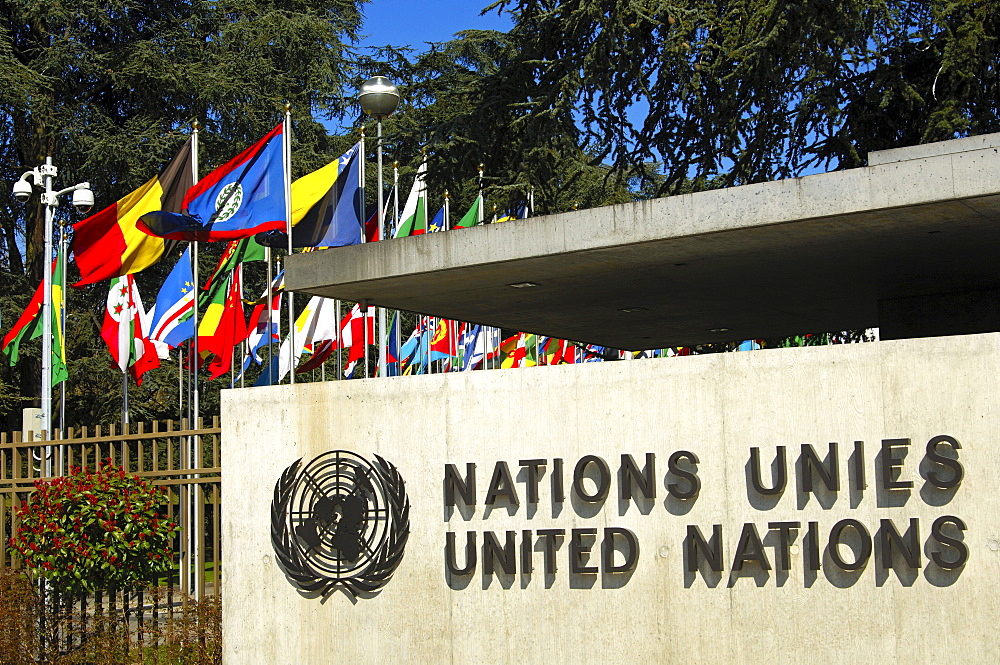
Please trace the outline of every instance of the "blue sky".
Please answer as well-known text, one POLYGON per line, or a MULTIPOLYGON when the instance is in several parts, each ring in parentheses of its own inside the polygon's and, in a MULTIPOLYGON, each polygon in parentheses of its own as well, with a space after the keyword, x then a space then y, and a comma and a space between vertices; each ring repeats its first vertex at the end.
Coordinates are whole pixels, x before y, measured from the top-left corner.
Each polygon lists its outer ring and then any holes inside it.
POLYGON ((420 2, 403 2, 399 0, 373 0, 364 6, 365 20, 362 32, 365 36, 360 46, 382 45, 389 44, 396 46, 411 45, 416 51, 423 51, 427 49, 426 41, 447 41, 458 31, 466 29, 492 29, 506 31, 512 26, 508 14, 498 16, 495 10, 483 16, 478 16, 482 8, 490 4, 490 0, 424 0, 420 2))

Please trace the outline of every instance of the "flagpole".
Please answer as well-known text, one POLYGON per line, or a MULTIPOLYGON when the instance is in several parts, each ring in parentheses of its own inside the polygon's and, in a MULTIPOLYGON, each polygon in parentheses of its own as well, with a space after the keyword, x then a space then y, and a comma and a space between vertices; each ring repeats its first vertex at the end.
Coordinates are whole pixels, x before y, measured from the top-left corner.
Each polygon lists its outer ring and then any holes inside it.
MULTIPOLYGON (((193 302, 193 313, 194 333, 190 349, 193 356, 188 366, 191 373, 191 397, 189 404, 191 415, 189 425, 196 429, 198 424, 199 406, 198 363, 199 359, 198 336, 199 298, 199 243, 196 239, 192 244, 192 268, 193 286, 195 294, 193 302)), ((198 154, 198 140, 200 124, 196 119, 192 124, 192 179, 193 185, 198 183, 199 179, 198 154)))
POLYGON ((268 347, 267 363, 268 381, 267 385, 271 385, 275 382, 272 373, 272 364, 273 352, 272 345, 273 333, 272 328, 273 324, 272 319, 272 304, 273 294, 272 290, 273 274, 271 251, 270 246, 265 246, 265 255, 267 284, 266 297, 266 320, 267 324, 266 331, 268 347))
MULTIPOLYGON (((365 221, 366 223, 365 206, 366 197, 365 190, 366 181, 365 174, 366 153, 365 148, 365 128, 363 124, 359 129, 360 133, 359 148, 360 167, 359 172, 359 186, 360 194, 358 198, 360 208, 359 215, 362 225, 361 240, 362 244, 366 241, 366 236, 365 221)), ((362 338, 362 347, 364 355, 364 376, 368 378, 367 319, 367 301, 358 303, 362 316, 363 329, 362 338)), ((352 344, 357 343, 352 337, 352 344)))
MULTIPOLYGON (((191 357, 189 364, 191 395, 189 402, 191 413, 188 427, 195 430, 199 428, 199 379, 198 375, 199 363, 199 297, 200 293, 199 258, 199 243, 196 239, 192 244, 192 276, 194 293, 193 306, 194 333, 190 347, 191 357)), ((183 541, 186 552, 182 552, 182 588, 190 595, 198 595, 193 576, 195 574, 193 556, 195 549, 195 493, 191 485, 187 485, 182 496, 182 504, 184 512, 184 523, 187 527, 186 537, 183 541)), ((198 149, 200 124, 196 119, 192 124, 192 185, 199 183, 198 149)), ((199 436, 190 437, 183 449, 182 465, 187 469, 191 468, 196 457, 195 449, 199 441, 199 436)))
POLYGON ((337 336, 336 370, 336 378, 338 381, 342 379, 342 352, 343 332, 340 326, 341 324, 341 299, 335 299, 337 336))
MULTIPOLYGON (((291 183, 291 117, 290 113, 291 105, 286 102, 285 109, 283 135, 284 175, 285 203, 287 242, 287 254, 284 266, 287 272, 288 266, 287 262, 293 251, 292 225, 291 214, 291 195, 290 191, 291 183)), ((295 349, 294 304, 293 293, 289 291, 287 295, 290 357, 290 384, 295 385, 295 371, 293 354, 295 349)))
POLYGON ((178 349, 178 413, 183 414, 184 391, 183 374, 183 354, 186 349, 179 345, 177 351, 178 349))
MULTIPOLYGON (((394 236, 399 223, 399 178, 398 161, 393 161, 393 176, 394 180, 393 189, 393 212, 392 233, 390 233, 390 237, 394 236)), ((400 310, 396 310, 397 314, 397 324, 395 332, 395 346, 398 352, 401 346, 401 333, 402 323, 400 310)), ((402 365, 400 360, 399 365, 399 375, 402 375, 402 365)))
MULTIPOLYGON (((61 293, 60 316, 61 325, 60 340, 63 358, 65 358, 67 328, 68 294, 66 286, 66 271, 67 243, 66 226, 61 224, 60 235, 60 250, 57 255, 58 259, 61 263, 60 269, 61 279, 61 293)), ((65 438, 66 430, 65 418, 66 388, 67 379, 61 382, 60 417, 59 421, 61 438, 65 438)))
POLYGON ((128 434, 127 428, 129 423, 128 388, 128 372, 127 368, 123 371, 122 392, 123 390, 122 411, 122 422, 123 434, 128 434))
MULTIPOLYGON (((484 181, 484 163, 478 164, 478 175, 477 179, 478 193, 477 220, 477 224, 482 224, 484 219, 484 212, 485 200, 483 195, 484 181)), ((492 330, 492 326, 483 326, 485 338, 484 347, 484 356, 482 366, 483 371, 490 369, 489 349, 488 346, 493 337, 492 330)))
POLYGON ((394 179, 393 194, 394 198, 393 211, 393 222, 392 233, 390 233, 390 237, 394 236, 399 224, 399 178, 398 161, 394 161, 393 164, 394 179))
MULTIPOLYGON (((448 320, 445 321, 449 358, 445 359, 446 371, 451 371, 455 356, 457 356, 457 340, 454 334, 457 327, 457 320, 448 320)), ((444 193, 444 208, 442 224, 442 230, 446 231, 450 229, 450 195, 447 188, 444 193)))
MULTIPOLYGON (((52 229, 54 214, 54 207, 51 199, 53 175, 52 157, 47 155, 44 173, 45 199, 44 203, 45 215, 43 271, 43 305, 42 314, 43 318, 42 355, 42 380, 40 401, 42 410, 42 428, 46 438, 51 438, 52 428, 52 388, 51 384, 52 370, 51 354, 52 350, 52 229)), ((49 456, 52 448, 46 447, 45 474, 51 476, 51 460, 49 456)))
MULTIPOLYGON (((230 386, 231 389, 235 387, 235 351, 236 345, 234 344, 230 349, 230 377, 231 375, 230 386)), ((239 296, 241 302, 243 299, 243 289, 242 274, 239 285, 239 296)), ((245 338, 240 347, 245 350, 246 346, 246 340, 245 338)), ((241 389, 243 386, 243 376, 244 372, 241 371, 241 389)), ((242 264, 240 264, 236 267, 241 268, 242 264)), ((241 363, 243 355, 241 352, 241 363)))

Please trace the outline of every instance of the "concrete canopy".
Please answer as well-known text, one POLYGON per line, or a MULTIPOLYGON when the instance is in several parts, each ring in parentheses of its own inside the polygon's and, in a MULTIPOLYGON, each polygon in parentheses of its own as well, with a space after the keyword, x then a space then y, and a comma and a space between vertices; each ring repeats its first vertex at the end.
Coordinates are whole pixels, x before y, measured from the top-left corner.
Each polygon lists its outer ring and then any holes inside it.
POLYGON ((1000 288, 1000 133, 871 154, 869 167, 555 215, 291 256, 285 282, 289 290, 496 326, 627 349, 652 348, 879 326, 880 303, 951 293, 986 292, 1000 288))

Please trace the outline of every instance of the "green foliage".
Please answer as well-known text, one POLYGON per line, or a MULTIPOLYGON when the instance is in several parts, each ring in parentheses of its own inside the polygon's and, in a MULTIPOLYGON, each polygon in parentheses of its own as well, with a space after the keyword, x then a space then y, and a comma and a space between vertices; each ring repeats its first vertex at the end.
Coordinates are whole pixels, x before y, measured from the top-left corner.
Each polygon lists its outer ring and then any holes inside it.
POLYGON ((48 482, 36 480, 35 489, 28 502, 17 510, 21 521, 16 535, 9 539, 9 545, 32 571, 45 578, 60 592, 73 593, 112 589, 129 589, 143 585, 170 568, 172 559, 171 540, 179 528, 157 512, 165 497, 161 490, 113 465, 109 459, 94 472, 75 468, 71 474, 48 482))
POLYGON ((401 109, 384 122, 385 148, 388 154, 401 156, 402 196, 426 148, 429 152, 428 182, 432 200, 440 201, 444 190, 451 192, 453 211, 465 211, 477 194, 479 164, 483 165, 489 217, 495 204, 500 217, 523 206, 533 191, 537 214, 624 202, 634 199, 628 176, 609 180, 610 171, 588 147, 579 143, 573 114, 547 114, 528 123, 531 109, 526 100, 529 86, 524 69, 522 46, 509 35, 494 31, 466 30, 451 41, 432 45, 428 51, 413 58, 407 49, 380 49, 378 60, 361 60, 362 69, 385 74, 400 83, 401 109))
POLYGON ((486 9, 511 9, 516 24, 507 39, 518 46, 518 54, 489 77, 484 107, 503 105, 519 108, 524 135, 536 136, 557 122, 580 145, 612 165, 617 175, 641 175, 644 164, 661 162, 664 177, 656 192, 674 194, 693 183, 695 190, 791 177, 811 168, 846 168, 863 164, 867 151, 1000 130, 997 37, 1000 32, 1000 4, 995 0, 857 0, 841 2, 789 2, 782 0, 613 0, 500 0, 486 9))
MULTIPOLYGON (((353 73, 349 46, 360 29, 362 0, 240 0, 125 3, 86 1, 69 4, 6 0, 2 4, 4 27, 0 35, 0 120, 8 141, 0 144, 0 179, 11 181, 26 167, 37 166, 50 154, 60 169, 59 182, 91 181, 100 204, 107 205, 144 182, 168 160, 183 141, 190 120, 199 119, 204 127, 201 164, 206 171, 258 138, 279 121, 284 103, 291 102, 297 125, 297 152, 304 164, 316 163, 329 147, 325 132, 314 118, 341 116, 348 104, 344 87, 353 73)), ((0 202, 11 212, 5 248, 9 259, 20 253, 15 237, 26 229, 28 263, 38 265, 42 213, 36 196, 28 207, 13 205, 5 191, 0 202)))
MULTIPOLYGON (((89 180, 100 210, 145 182, 171 158, 189 134, 192 119, 201 122, 199 164, 203 174, 245 148, 279 122, 286 102, 291 104, 295 132, 294 161, 300 174, 340 154, 346 141, 328 135, 320 120, 341 117, 351 108, 356 73, 352 46, 361 26, 363 0, 201 0, 122 2, 37 3, 31 0, 0 0, 0 184, 0 227, 0 305, 6 330, 16 320, 42 273, 43 211, 36 193, 26 205, 13 201, 9 184, 50 155, 58 169, 56 187, 89 180)), ((70 381, 66 402, 68 423, 93 425, 120 421, 121 374, 112 368, 99 333, 107 291, 106 283, 68 292, 70 381)), ((176 386, 176 372, 157 370, 132 394, 137 417, 176 417, 176 392, 167 400, 167 387, 176 386)), ((40 394, 39 342, 29 344, 19 368, 0 368, 0 382, 29 397, 40 394)), ((173 262, 165 260, 139 277, 143 297, 151 300, 173 262)), ((0 396, 0 408, 16 426, 20 404, 0 396)), ((56 222, 67 224, 77 220, 65 197, 56 222)), ((210 387, 205 396, 206 411, 217 398, 218 388, 210 387)), ((218 250, 208 248, 205 262, 211 263, 218 250)))

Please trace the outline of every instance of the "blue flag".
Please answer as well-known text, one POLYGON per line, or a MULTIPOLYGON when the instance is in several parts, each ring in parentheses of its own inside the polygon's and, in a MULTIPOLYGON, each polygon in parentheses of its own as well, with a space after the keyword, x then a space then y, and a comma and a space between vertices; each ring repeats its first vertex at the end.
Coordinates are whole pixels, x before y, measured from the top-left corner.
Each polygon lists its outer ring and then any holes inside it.
MULTIPOLYGON (((356 144, 338 159, 323 167, 298 179, 291 185, 292 205, 292 243, 294 248, 317 247, 334 247, 360 244, 362 240, 362 216, 364 209, 361 201, 360 176, 360 145, 356 144)), ((257 237, 258 242, 271 247, 286 248, 288 243, 286 229, 266 232, 257 237)))
POLYGON ((158 292, 153 310, 151 313, 150 338, 154 343, 162 343, 172 349, 194 336, 193 310, 195 290, 193 280, 190 247, 184 252, 169 274, 158 292))
POLYGON ((411 334, 400 350, 398 356, 400 363, 401 370, 406 370, 412 363, 418 352, 418 346, 420 342, 421 330, 419 325, 411 334))
POLYGON ((276 353, 271 359, 270 363, 260 375, 254 383, 254 387, 267 386, 276 384, 278 382, 279 372, 279 363, 280 361, 279 354, 276 353))
POLYGON ((387 341, 387 351, 386 355, 387 371, 387 376, 400 376, 400 365, 399 361, 400 351, 398 341, 398 330, 399 314, 396 310, 392 316, 387 341))
POLYGON ((258 142, 225 164, 215 169, 190 189, 185 196, 181 207, 187 213, 151 212, 140 217, 137 227, 152 236, 184 240, 216 241, 242 239, 264 232, 286 228, 286 203, 284 177, 283 141, 284 137, 283 124, 280 124, 258 142))
POLYGON ((475 325, 467 326, 459 342, 459 346, 462 354, 462 371, 468 371, 475 368, 485 357, 485 345, 479 341, 482 334, 482 326, 476 323, 475 325))
POLYGON ((428 228, 428 232, 435 232, 444 230, 444 207, 442 207, 435 216, 430 222, 428 228))
POLYGON ((430 342, 430 333, 421 322, 414 330, 400 351, 401 366, 404 373, 417 374, 423 373, 426 369, 428 361, 428 354, 430 342))

